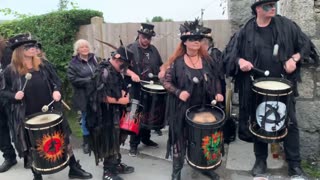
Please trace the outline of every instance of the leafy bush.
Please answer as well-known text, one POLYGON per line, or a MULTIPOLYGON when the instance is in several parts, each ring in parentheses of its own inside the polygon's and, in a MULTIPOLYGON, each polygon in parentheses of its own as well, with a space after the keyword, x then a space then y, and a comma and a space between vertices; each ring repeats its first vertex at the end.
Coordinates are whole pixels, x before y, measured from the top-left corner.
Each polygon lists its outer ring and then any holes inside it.
POLYGON ((66 70, 72 54, 73 52, 73 44, 75 41, 76 35, 81 25, 90 24, 91 17, 97 16, 101 17, 103 16, 102 12, 91 10, 72 10, 68 11, 60 11, 49 13, 44 15, 27 17, 20 20, 10 21, 0 25, 0 32, 2 36, 6 37, 10 37, 16 34, 30 32, 32 35, 34 37, 41 42, 44 51, 49 61, 54 64, 57 70, 59 75, 63 82, 64 93, 67 98, 70 97, 71 89, 66 77, 66 70))

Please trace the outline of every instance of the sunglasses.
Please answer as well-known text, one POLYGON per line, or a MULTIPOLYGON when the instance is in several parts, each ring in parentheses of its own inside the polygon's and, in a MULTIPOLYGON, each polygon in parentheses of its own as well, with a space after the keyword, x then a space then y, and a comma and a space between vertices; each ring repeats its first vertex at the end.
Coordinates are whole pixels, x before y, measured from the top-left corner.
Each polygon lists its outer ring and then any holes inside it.
POLYGON ((187 40, 191 42, 198 41, 200 42, 203 38, 199 36, 192 36, 187 39, 187 40))
POLYGON ((264 4, 261 6, 264 11, 267 12, 271 10, 273 7, 274 9, 276 5, 274 4, 276 3, 270 3, 268 4, 264 4))
POLYGON ((150 36, 142 35, 143 40, 144 39, 151 40, 152 37, 150 36))
POLYGON ((26 44, 22 47, 24 47, 24 50, 28 50, 32 48, 37 48, 38 46, 37 45, 33 43, 28 43, 30 44, 26 44))

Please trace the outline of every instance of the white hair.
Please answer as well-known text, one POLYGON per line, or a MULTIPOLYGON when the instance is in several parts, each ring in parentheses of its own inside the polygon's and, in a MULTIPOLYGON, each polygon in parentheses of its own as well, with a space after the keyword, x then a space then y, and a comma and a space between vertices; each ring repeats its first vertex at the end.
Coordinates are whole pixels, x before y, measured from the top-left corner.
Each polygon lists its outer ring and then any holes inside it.
POLYGON ((93 50, 91 45, 87 40, 83 39, 80 39, 75 42, 73 48, 74 46, 74 50, 73 55, 74 56, 78 55, 78 49, 83 45, 87 45, 89 48, 89 52, 92 53, 93 53, 93 50))

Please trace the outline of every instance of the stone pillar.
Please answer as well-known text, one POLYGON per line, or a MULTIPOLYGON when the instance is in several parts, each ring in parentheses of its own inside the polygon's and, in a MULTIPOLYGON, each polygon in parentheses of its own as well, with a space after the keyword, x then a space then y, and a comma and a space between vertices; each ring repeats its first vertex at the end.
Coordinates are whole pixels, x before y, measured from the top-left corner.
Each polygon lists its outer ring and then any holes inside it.
POLYGON ((229 18, 231 22, 231 32, 233 33, 238 30, 241 25, 242 25, 248 20, 252 17, 251 11, 251 7, 252 1, 250 0, 228 0, 228 10, 229 18))

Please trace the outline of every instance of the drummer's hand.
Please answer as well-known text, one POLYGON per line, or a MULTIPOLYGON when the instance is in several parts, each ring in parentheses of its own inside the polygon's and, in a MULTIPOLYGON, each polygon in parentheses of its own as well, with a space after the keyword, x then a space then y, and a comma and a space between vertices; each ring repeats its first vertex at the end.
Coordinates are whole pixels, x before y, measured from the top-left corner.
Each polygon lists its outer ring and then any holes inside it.
POLYGON ((15 95, 15 99, 18 100, 22 100, 24 97, 24 92, 22 91, 18 91, 15 95))
POLYGON ((215 96, 215 100, 218 102, 223 102, 224 98, 222 94, 218 94, 215 96))
POLYGON ((60 101, 61 97, 61 95, 59 91, 54 91, 52 95, 52 98, 55 99, 53 100, 57 102, 60 101))
POLYGON ((287 60, 284 66, 285 71, 289 74, 290 74, 296 70, 296 62, 291 58, 288 60, 287 60))
POLYGON ((158 73, 158 78, 161 79, 165 76, 165 72, 166 71, 162 70, 158 73))
POLYGON ((131 75, 131 80, 134 82, 140 82, 140 78, 137 74, 133 73, 131 75))
POLYGON ((246 72, 250 71, 253 67, 252 63, 242 58, 240 58, 238 64, 239 62, 239 66, 241 70, 241 71, 246 72))
POLYGON ((190 94, 186 91, 182 91, 179 96, 179 99, 185 102, 187 101, 187 100, 190 96, 190 94))
POLYGON ((122 99, 121 104, 125 105, 129 103, 130 101, 130 97, 129 93, 125 96, 127 97, 124 97, 126 93, 126 91, 122 90, 122 99))

